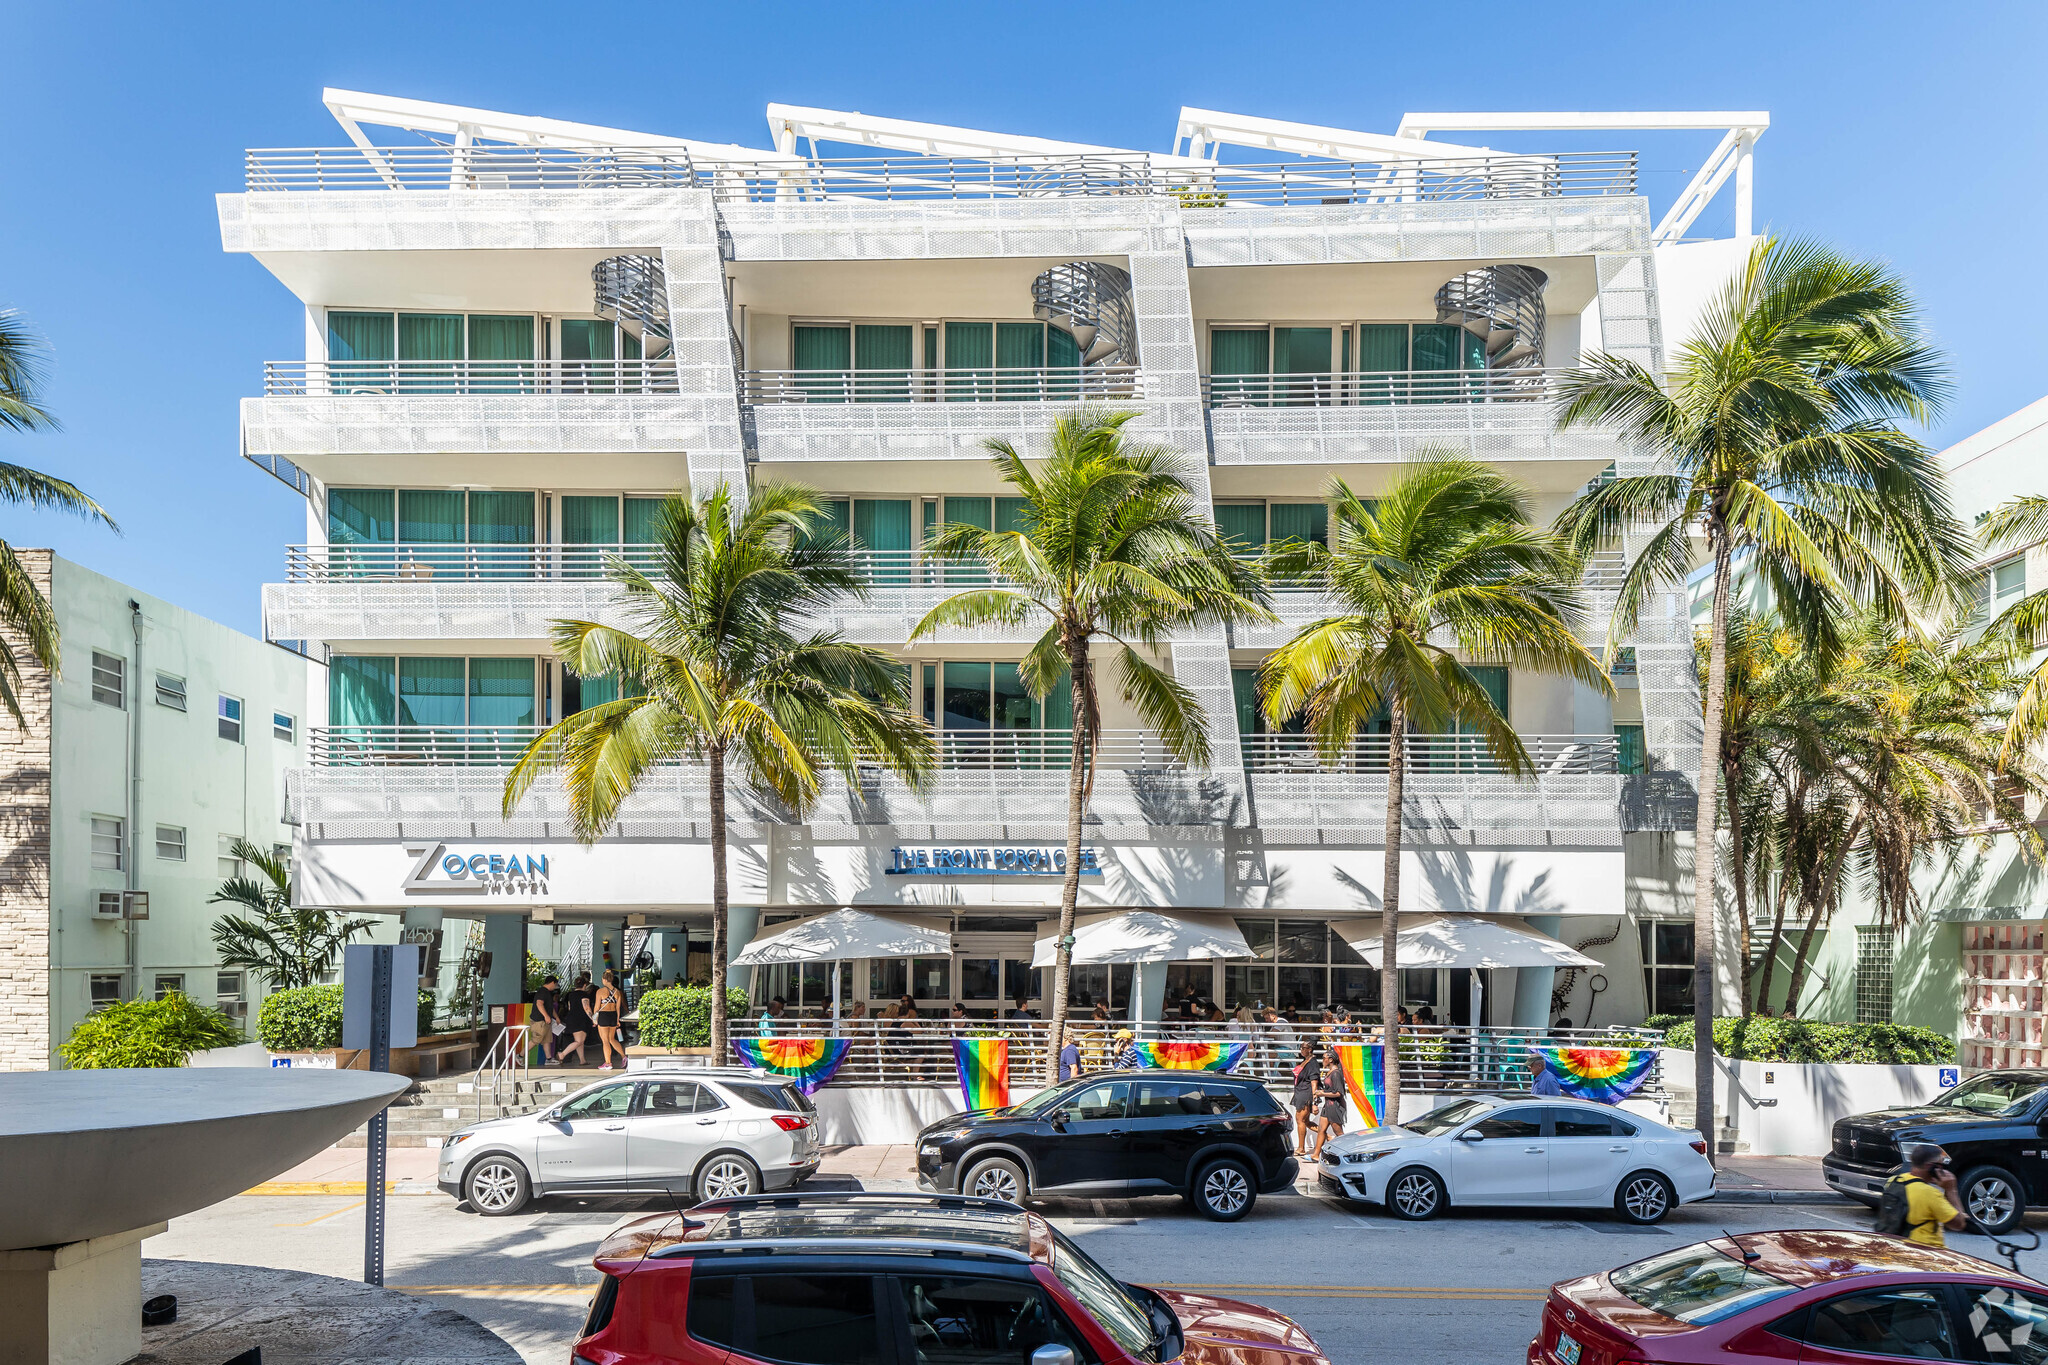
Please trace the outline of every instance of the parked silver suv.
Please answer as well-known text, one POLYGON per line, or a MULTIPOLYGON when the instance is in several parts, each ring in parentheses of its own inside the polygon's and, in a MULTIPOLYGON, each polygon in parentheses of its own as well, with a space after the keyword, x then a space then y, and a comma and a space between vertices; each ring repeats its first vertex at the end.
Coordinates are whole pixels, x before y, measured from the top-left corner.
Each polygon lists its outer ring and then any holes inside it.
POLYGON ((777 1191, 793 1187, 816 1171, 820 1158, 814 1105, 795 1086, 770 1073, 733 1069, 656 1069, 598 1081, 540 1112, 480 1122, 450 1135, 441 1149, 438 1185, 483 1215, 515 1213, 533 1197, 552 1194, 615 1195, 659 1192, 700 1200, 777 1191))

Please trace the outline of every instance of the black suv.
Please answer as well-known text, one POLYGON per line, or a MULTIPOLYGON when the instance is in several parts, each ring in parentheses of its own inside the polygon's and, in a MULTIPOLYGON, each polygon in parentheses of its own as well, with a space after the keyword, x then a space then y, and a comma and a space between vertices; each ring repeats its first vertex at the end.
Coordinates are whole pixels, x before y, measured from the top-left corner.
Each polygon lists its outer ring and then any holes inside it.
POLYGON ((1916 1142, 1934 1143, 1945 1149, 1958 1178, 1958 1192, 1965 1211, 1988 1232, 2005 1232, 2019 1223, 2029 1207, 2048 1207, 2048 1070, 1996 1070, 1979 1074, 1921 1106, 1898 1107, 1845 1118, 1834 1124, 1832 1150, 1822 1161, 1826 1181, 1839 1192, 1875 1208, 1886 1180, 1903 1166, 1903 1150, 1916 1142))
POLYGON ((1250 1078, 1181 1070, 1093 1073, 1043 1090, 1017 1106, 952 1116, 930 1124, 917 1137, 917 1170, 920 1189, 1015 1201, 1030 1195, 1126 1196, 1177 1193, 1212 1220, 1235 1221, 1249 1212, 1258 1194, 1286 1188, 1295 1181, 1299 1165, 1291 1152, 1289 1116, 1262 1083, 1250 1078))

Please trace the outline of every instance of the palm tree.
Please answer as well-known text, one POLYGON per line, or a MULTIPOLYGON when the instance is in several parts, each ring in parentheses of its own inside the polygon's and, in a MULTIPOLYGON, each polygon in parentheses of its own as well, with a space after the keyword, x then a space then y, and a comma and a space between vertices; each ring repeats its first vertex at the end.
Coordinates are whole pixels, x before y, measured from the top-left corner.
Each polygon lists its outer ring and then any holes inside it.
POLYGON ((1341 762, 1357 737, 1383 721, 1387 736, 1387 783, 1382 884, 1381 1014, 1387 1051, 1387 1113, 1399 1114, 1399 982, 1397 948, 1404 795, 1409 731, 1442 732, 1455 725, 1477 732, 1498 769, 1522 777, 1534 770, 1524 744, 1466 662, 1473 658, 1499 660, 1521 669, 1570 676, 1611 695, 1612 685, 1596 658, 1579 640, 1578 562, 1554 533, 1530 525, 1523 490, 1490 468, 1461 458, 1438 456, 1405 471, 1376 503, 1364 502, 1340 479, 1328 488, 1330 546, 1289 541, 1268 554, 1270 576, 1319 588, 1333 600, 1338 612, 1307 625, 1268 658, 1260 674, 1264 716, 1277 726, 1300 716, 1327 762, 1341 762))
POLYGON ((1562 380, 1559 426, 1609 424, 1634 449, 1658 459, 1667 472, 1624 476, 1588 490, 1562 513, 1557 525, 1582 554, 1642 527, 1649 534, 1626 570, 1607 639, 1609 652, 1632 637, 1645 599, 1656 587, 1681 587, 1694 567, 1693 537, 1704 538, 1712 589, 1694 851, 1696 1123, 1712 1144, 1713 955, 1721 746, 1731 588, 1739 555, 1784 620, 1825 657, 1839 647, 1838 621, 1857 599, 1904 620, 1917 597, 1944 597, 1969 554, 1967 535, 1949 509, 1940 466, 1923 444, 1897 427, 1899 418, 1925 422, 1946 392, 1939 355, 1924 341, 1906 284, 1885 266, 1851 261, 1818 244, 1763 239, 1711 303, 1666 377, 1613 355, 1597 354, 1562 380))
MULTIPOLYGON (((19 699, 20 665, 14 650, 14 637, 19 637, 37 664, 54 674, 60 667, 58 627, 51 607, 10 544, 0 540, 0 702, 20 728, 26 725, 19 699)), ((46 347, 14 310, 0 310, 0 430, 27 432, 54 430, 58 424, 40 397, 46 347)), ((100 506, 70 482, 12 463, 0 462, 0 503, 70 512, 115 526, 100 506)))
POLYGON ((256 971, 274 990, 312 985, 333 968, 335 958, 351 938, 373 927, 374 921, 364 918, 340 920, 324 909, 292 906, 289 864, 282 858, 264 851, 246 839, 236 839, 232 854, 261 874, 260 878, 240 875, 226 880, 208 902, 241 906, 246 914, 228 914, 214 924, 211 934, 222 966, 256 971))
POLYGON ((907 672, 883 653, 830 632, 802 632, 802 622, 867 589, 843 536, 813 537, 824 511, 813 489, 770 483, 743 501, 722 484, 700 501, 671 495, 660 510, 652 574, 614 558, 607 566, 626 626, 558 619, 551 629, 555 653, 563 666, 584 679, 615 679, 620 695, 563 718, 534 739, 507 775, 502 808, 507 820, 541 774, 560 773, 575 835, 592 844, 613 827, 623 803, 650 772, 681 760, 707 765, 713 914, 711 1040, 714 1057, 727 1051, 727 783, 732 770, 802 819, 818 798, 825 768, 852 775, 861 764, 877 764, 921 785, 932 767, 932 742, 924 723, 909 710, 907 672))
MULTIPOLYGON (((2024 550, 2048 538, 2048 495, 2020 495, 1994 509, 1978 530, 1985 549, 2014 548, 2024 550)), ((2008 761, 2048 734, 2048 655, 2033 667, 2012 707, 2000 758, 2008 761)), ((2048 589, 2024 595, 1987 624, 1984 636, 2004 640, 2019 651, 2030 653, 2048 639, 2048 589)))
POLYGON ((1152 659, 1178 630, 1272 619, 1258 577, 1221 541, 1207 508, 1180 474, 1181 456, 1168 447, 1130 442, 1123 432, 1136 413, 1083 409, 1057 420, 1036 473, 1006 439, 984 442, 1000 475, 1027 501, 1018 527, 999 531, 955 523, 940 527, 926 549, 934 559, 981 564, 995 580, 990 585, 956 593, 933 607, 910 633, 913 643, 948 627, 1044 625, 1018 669, 1025 687, 1041 701, 1064 680, 1071 680, 1074 718, 1070 749, 1067 834, 1054 972, 1047 1080, 1055 1080, 1069 997, 1083 822, 1097 772, 1101 733, 1101 682, 1097 652, 1114 646, 1116 692, 1183 763, 1198 767, 1211 761, 1210 741, 1200 704, 1192 692, 1152 659))

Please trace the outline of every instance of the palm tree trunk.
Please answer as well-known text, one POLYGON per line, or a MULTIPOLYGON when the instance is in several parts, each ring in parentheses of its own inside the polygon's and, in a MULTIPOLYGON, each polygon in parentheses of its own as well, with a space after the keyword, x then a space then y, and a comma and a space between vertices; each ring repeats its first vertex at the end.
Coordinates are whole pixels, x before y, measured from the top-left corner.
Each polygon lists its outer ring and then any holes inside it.
POLYGON ((709 770, 710 841, 713 910, 711 955, 710 1042, 712 1065, 722 1066, 730 1063, 729 1024, 726 988, 729 949, 728 924, 728 888, 726 863, 727 823, 724 750, 721 745, 711 745, 708 752, 709 770))
POLYGON ((1714 1106, 1713 1026, 1715 1001, 1714 952, 1719 770, 1727 669, 1727 627, 1731 574, 1731 548, 1725 528, 1717 516, 1708 525, 1714 552, 1714 583, 1695 834, 1694 950, 1696 1127, 1706 1139, 1710 1162, 1717 1159, 1714 1106))
POLYGON ((1731 839, 1731 868, 1737 909, 1741 958, 1741 996, 1744 1013, 1750 1012, 1750 989, 1754 957, 1751 947, 1752 930, 1748 894, 1748 883, 1738 791, 1739 758, 1732 757, 1725 765, 1724 777, 1731 839))
POLYGON ((1756 984, 1755 1012, 1767 1015, 1771 1014, 1770 995, 1778 950, 1785 929, 1788 879, 1781 874, 1777 893, 1775 914, 1772 932, 1761 966, 1761 971, 1756 984))
POLYGON ((1075 709, 1071 746, 1065 859, 1056 945, 1045 1080, 1049 1084, 1056 1083, 1070 999, 1073 940, 1081 865, 1081 837, 1098 737, 1086 638, 1069 638, 1066 647, 1075 709))
POLYGON ((1382 1123, 1390 1126, 1399 1123, 1401 1098, 1399 1014, 1402 999, 1397 953, 1404 795, 1406 700, 1398 691, 1390 701, 1388 792, 1383 836, 1384 858, 1381 899, 1383 920, 1380 994, 1386 1089, 1386 1111, 1381 1117, 1382 1123))

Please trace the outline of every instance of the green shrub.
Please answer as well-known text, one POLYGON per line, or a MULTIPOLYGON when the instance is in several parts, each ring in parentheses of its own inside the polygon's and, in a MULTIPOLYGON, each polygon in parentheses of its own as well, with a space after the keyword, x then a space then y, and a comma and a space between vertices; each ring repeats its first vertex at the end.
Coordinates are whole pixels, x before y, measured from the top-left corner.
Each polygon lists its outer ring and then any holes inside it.
MULTIPOLYGON (((646 992, 639 1000, 640 1044, 653 1047, 705 1047, 710 1041, 711 988, 707 986, 684 986, 646 992)), ((745 990, 729 987, 726 997, 730 1019, 744 1019, 748 1009, 748 1000, 745 990)))
MULTIPOLYGON (((343 986, 336 984, 293 988, 274 992, 264 998, 258 1012, 257 1037, 271 1052, 308 1052, 339 1048, 342 1044, 343 986)), ((416 1004, 416 1029, 423 1036, 432 1032, 436 1001, 431 991, 419 991, 416 1004)))
POLYGON ((1647 1017, 1641 1026, 1648 1031, 1665 1032, 1682 1023, 1691 1026, 1693 1016, 1674 1014, 1660 1014, 1647 1017))
MULTIPOLYGON (((1885 1023, 1858 1024, 1748 1016, 1717 1018, 1713 1029, 1716 1052, 1733 1059, 1794 1063, 1858 1063, 1930 1065, 1954 1062, 1957 1048, 1953 1039, 1931 1030, 1885 1023)), ((1691 1049, 1695 1035, 1692 1021, 1685 1020, 1669 1027, 1664 1044, 1672 1048, 1691 1049)))
POLYGON ((240 1027, 219 1011, 198 1005, 179 992, 169 992, 160 1000, 137 1000, 110 1005, 89 1014, 77 1024, 59 1050, 67 1066, 76 1069, 135 1068, 173 1068, 183 1066, 191 1053, 246 1042, 240 1027))

